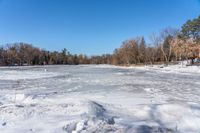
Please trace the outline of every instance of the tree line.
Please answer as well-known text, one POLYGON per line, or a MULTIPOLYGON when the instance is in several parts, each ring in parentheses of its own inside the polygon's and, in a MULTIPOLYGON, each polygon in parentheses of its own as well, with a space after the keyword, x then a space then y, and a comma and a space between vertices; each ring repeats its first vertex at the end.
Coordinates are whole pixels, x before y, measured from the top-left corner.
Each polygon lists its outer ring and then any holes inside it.
POLYGON ((124 41, 121 46, 120 48, 114 50, 113 57, 112 63, 118 65, 141 64, 139 63, 148 64, 153 64, 159 62, 163 62, 167 64, 170 62, 174 61, 191 60, 193 64, 193 62, 195 58, 200 58, 200 16, 192 20, 189 20, 182 26, 180 30, 171 28, 166 28, 162 30, 159 34, 151 34, 150 37, 151 42, 150 44, 146 44, 144 38, 145 37, 138 37, 124 41))
POLYGON ((96 56, 92 56, 88 57, 87 55, 82 54, 76 55, 78 54, 72 54, 65 48, 60 51, 49 51, 35 47, 33 45, 26 43, 19 43, 7 44, 0 47, 0 65, 10 66, 11 65, 40 65, 67 64, 71 65, 86 64, 109 64, 120 65, 143 64, 152 64, 160 62, 168 63, 174 61, 178 61, 198 58, 200 53, 200 16, 192 20, 189 20, 182 26, 180 30, 171 28, 166 28, 158 34, 151 34, 150 37, 151 43, 147 44, 143 36, 137 37, 127 40, 122 43, 121 47, 114 50, 113 54, 107 54, 96 56))
POLYGON ((78 54, 80 55, 75 54, 71 54, 65 47, 63 50, 59 51, 49 51, 35 47, 33 45, 26 43, 24 43, 20 42, 22 43, 7 44, 5 45, 0 47, 0 65, 3 66, 25 65, 45 65, 64 64, 74 65, 83 64, 107 64, 111 63, 111 55, 107 54, 99 56, 93 56, 89 57, 83 54, 78 54))

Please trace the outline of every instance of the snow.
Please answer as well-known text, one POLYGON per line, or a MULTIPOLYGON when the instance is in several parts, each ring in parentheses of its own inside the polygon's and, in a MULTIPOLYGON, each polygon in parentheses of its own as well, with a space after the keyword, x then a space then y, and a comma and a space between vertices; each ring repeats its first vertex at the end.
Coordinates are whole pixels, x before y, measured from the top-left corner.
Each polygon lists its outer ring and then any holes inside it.
POLYGON ((189 73, 200 73, 200 66, 189 66, 175 65, 168 65, 170 66, 166 66, 161 69, 160 70, 161 66, 147 67, 145 68, 150 69, 156 69, 163 72, 175 73, 179 73, 180 75, 180 73, 184 74, 189 73))
POLYGON ((23 67, 6 67, 0 68, 0 133, 14 133, 18 132, 23 133, 85 133, 95 132, 138 133, 198 133, 200 130, 199 122, 200 124, 200 85, 199 78, 200 67, 196 66, 188 66, 176 65, 164 67, 159 66, 133 67, 120 67, 108 65, 89 65, 67 66, 45 66, 23 67))
POLYGON ((34 67, 30 68, 33 70, 29 70, 30 67, 23 67, 25 68, 19 67, 14 68, 16 69, 11 68, 7 68, 3 67, 5 68, 0 68, 4 70, 2 71, 0 71, 0 80, 20 80, 24 79, 24 80, 28 79, 32 79, 45 78, 54 76, 58 75, 56 73, 50 72, 47 73, 47 69, 39 70, 41 71, 37 70, 38 68, 39 67, 34 67))

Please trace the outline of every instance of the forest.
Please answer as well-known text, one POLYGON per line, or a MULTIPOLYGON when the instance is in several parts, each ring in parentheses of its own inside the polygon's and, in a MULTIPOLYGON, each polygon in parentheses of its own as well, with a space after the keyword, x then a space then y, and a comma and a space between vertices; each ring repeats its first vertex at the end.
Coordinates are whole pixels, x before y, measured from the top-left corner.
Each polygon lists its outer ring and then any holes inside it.
POLYGON ((22 42, 9 44, 1 45, 0 50, 0 66, 31 65, 42 65, 65 64, 73 65, 84 64, 103 64, 124 65, 141 64, 145 64, 166 63, 175 62, 183 60, 192 60, 192 64, 195 58, 199 58, 200 54, 200 16, 198 17, 187 21, 180 29, 166 28, 162 30, 157 34, 154 33, 149 36, 151 43, 147 44, 144 37, 140 36, 136 37, 123 41, 121 47, 114 50, 113 54, 105 54, 97 56, 88 56, 84 54, 72 54, 65 48, 60 51, 49 51, 35 47, 31 44, 22 42))

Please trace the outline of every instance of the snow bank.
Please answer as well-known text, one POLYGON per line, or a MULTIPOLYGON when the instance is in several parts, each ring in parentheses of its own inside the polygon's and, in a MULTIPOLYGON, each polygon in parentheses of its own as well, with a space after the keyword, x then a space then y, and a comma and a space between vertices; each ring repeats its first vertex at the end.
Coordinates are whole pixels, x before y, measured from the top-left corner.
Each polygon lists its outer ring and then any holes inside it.
POLYGON ((189 66, 175 65, 171 65, 167 66, 158 66, 150 67, 146 67, 146 69, 156 69, 164 72, 175 73, 200 73, 200 66, 189 66))

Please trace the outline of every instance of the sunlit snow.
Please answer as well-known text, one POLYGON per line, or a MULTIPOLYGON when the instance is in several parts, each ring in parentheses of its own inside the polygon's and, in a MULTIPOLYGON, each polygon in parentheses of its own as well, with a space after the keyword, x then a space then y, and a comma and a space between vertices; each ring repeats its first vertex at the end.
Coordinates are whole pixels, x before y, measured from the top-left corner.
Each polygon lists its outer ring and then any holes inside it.
POLYGON ((120 67, 105 65, 89 65, 67 66, 44 66, 22 67, 4 67, 0 68, 0 132, 3 133, 76 133, 106 132, 127 133, 196 133, 200 132, 200 67, 196 66, 186 67, 178 66, 170 66, 162 68, 158 66, 150 67, 120 67))

